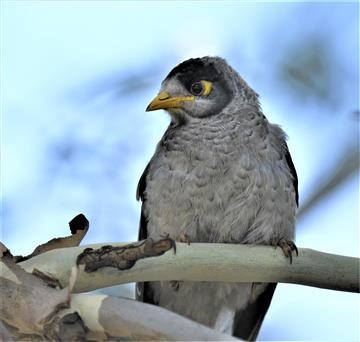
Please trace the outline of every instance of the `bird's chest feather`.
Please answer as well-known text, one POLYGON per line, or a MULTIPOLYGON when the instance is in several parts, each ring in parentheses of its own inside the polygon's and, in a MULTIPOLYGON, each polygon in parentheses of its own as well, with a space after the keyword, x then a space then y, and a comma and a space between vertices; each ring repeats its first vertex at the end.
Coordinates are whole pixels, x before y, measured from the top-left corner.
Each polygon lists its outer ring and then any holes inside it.
POLYGON ((238 137, 237 127, 233 125, 234 131, 227 129, 224 134, 214 129, 208 129, 205 134, 198 134, 190 130, 164 137, 158 148, 158 155, 151 167, 147 180, 146 201, 148 220, 148 230, 150 234, 167 233, 176 240, 181 234, 187 234, 192 242, 241 242, 259 209, 263 196, 261 187, 263 175, 260 171, 265 168, 261 161, 251 147, 238 137))
POLYGON ((148 201, 151 208, 150 217, 150 229, 165 231, 175 238, 182 233, 186 233, 194 241, 200 241, 201 230, 210 235, 217 224, 221 219, 226 200, 225 195, 231 187, 228 174, 230 172, 225 162, 221 165, 221 158, 206 151, 192 151, 192 157, 184 151, 174 150, 165 152, 161 155, 158 162, 162 165, 153 173, 148 185, 149 193, 148 201))

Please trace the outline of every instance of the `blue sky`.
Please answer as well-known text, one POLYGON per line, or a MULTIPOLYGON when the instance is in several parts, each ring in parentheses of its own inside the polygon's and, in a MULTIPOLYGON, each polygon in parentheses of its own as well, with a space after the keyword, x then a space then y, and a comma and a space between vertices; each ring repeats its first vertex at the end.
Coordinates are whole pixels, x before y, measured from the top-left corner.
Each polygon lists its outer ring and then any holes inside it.
MULTIPOLYGON (((16 254, 27 254, 40 243, 54 237, 67 235, 67 221, 82 211, 92 222, 84 243, 136 240, 140 206, 135 199, 136 183, 170 120, 164 112, 144 113, 148 102, 157 92, 162 79, 172 67, 186 58, 207 55, 219 55, 226 58, 261 96, 263 110, 270 121, 280 124, 289 136, 289 146, 299 175, 300 203, 304 203, 318 185, 339 161, 339 157, 358 141, 358 121, 352 113, 359 109, 358 27, 359 23, 358 5, 354 3, 298 3, 184 2, 85 2, 3 1, 1 5, 1 120, 2 241, 16 254), (291 79, 296 71, 301 77, 291 79), (299 85, 299 79, 304 80, 303 89, 299 85)), ((296 340, 300 339, 353 340, 358 339, 359 301, 356 295, 292 285, 279 285, 259 339, 296 340)), ((358 175, 357 171, 340 187, 299 219, 297 230, 297 245, 332 253, 359 256, 358 175)))

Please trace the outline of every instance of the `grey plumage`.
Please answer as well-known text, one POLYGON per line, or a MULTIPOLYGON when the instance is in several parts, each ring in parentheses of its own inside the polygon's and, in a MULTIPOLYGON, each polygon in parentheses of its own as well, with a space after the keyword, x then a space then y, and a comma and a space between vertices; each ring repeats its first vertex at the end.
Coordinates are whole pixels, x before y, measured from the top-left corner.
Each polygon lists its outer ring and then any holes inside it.
MULTIPOLYGON (((181 234, 186 234, 192 242, 214 242, 276 245, 280 240, 290 241, 294 239, 295 216, 298 198, 296 172, 286 144, 286 136, 280 127, 269 123, 261 111, 257 95, 235 71, 222 59, 215 56, 186 61, 174 68, 163 82, 160 95, 149 106, 149 110, 163 108, 170 113, 171 123, 158 145, 154 154, 139 182, 137 196, 143 201, 140 225, 139 239, 166 233, 176 241, 181 234), (201 86, 193 84, 205 81, 201 86), (196 94, 202 86, 202 94, 196 94)), ((138 283, 138 299, 162 306, 199 322, 246 339, 255 339, 275 288, 275 284, 258 284, 254 286, 250 283, 232 284, 226 283, 184 282, 176 289, 168 282, 138 283)))

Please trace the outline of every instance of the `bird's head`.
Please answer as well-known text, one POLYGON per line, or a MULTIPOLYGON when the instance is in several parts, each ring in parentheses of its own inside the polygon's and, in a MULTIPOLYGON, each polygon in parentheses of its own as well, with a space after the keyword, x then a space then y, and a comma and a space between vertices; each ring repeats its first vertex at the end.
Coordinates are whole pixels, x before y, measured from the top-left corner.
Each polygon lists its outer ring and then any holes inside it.
POLYGON ((181 63, 170 72, 162 83, 159 94, 151 101, 146 110, 151 111, 161 109, 167 110, 175 121, 187 121, 192 118, 202 118, 224 113, 228 107, 239 109, 242 104, 250 103, 257 104, 257 95, 246 83, 235 70, 230 67, 224 59, 217 57, 204 57, 202 58, 190 59, 181 63))

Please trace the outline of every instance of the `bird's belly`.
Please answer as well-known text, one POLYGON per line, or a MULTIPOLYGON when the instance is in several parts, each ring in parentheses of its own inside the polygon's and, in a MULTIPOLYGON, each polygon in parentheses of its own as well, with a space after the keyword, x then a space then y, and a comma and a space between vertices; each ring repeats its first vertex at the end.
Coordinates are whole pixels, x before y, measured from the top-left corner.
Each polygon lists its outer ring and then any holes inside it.
MULTIPOLYGON (((166 233, 176 240, 184 233, 193 242, 269 243, 276 235, 292 238, 294 226, 294 197, 287 183, 287 176, 280 168, 270 167, 243 151, 241 155, 232 156, 227 160, 214 154, 200 160, 198 164, 180 154, 171 160, 171 154, 160 159, 147 179, 146 208, 148 235, 154 236, 166 233)), ((214 326, 221 317, 222 312, 229 313, 238 311, 247 306, 254 297, 251 283, 181 282, 177 291, 167 282, 153 282, 152 286, 155 300, 159 305, 207 325, 214 326)))
MULTIPOLYGON (((226 327, 222 326, 220 315, 221 311, 234 312, 233 313, 246 307, 253 297, 252 292, 252 283, 230 283, 208 282, 180 282, 178 289, 174 289, 169 282, 159 282, 153 284, 154 295, 160 306, 180 314, 205 325, 213 327, 218 324, 217 329, 231 334, 231 331, 225 331, 226 327)), ((228 323, 232 324, 232 320, 228 323)))

